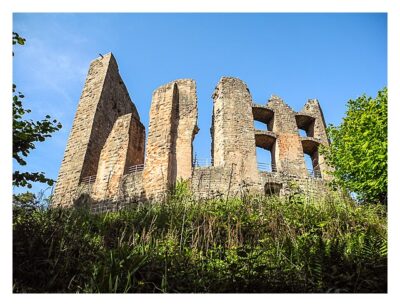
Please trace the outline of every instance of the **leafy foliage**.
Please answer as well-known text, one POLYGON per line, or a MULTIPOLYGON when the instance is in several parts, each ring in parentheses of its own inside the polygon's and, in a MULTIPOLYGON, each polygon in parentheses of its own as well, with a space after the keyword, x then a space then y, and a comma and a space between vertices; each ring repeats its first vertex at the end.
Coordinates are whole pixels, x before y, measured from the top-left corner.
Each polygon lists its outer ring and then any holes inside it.
POLYGON ((30 192, 23 192, 25 193, 21 193, 13 195, 13 201, 14 205, 22 205, 31 206, 36 208, 36 207, 38 204, 35 194, 30 192))
POLYGON ((29 209, 19 206, 14 206, 13 229, 13 241, 14 292, 387 292, 387 246, 386 207, 381 205, 368 205, 358 206, 333 195, 318 201, 291 201, 270 197, 247 197, 243 199, 196 201, 186 194, 184 185, 165 202, 153 204, 133 204, 129 209, 101 214, 91 214, 87 209, 29 209))
MULTIPOLYGON (((13 85, 12 91, 13 93, 13 157, 22 167, 26 165, 25 157, 35 148, 35 142, 44 142, 54 132, 59 130, 62 126, 56 119, 52 120, 50 116, 46 115, 45 119, 38 121, 34 121, 30 119, 25 119, 24 116, 32 111, 23 107, 22 99, 25 97, 21 92, 17 92, 15 83, 13 85)), ((30 182, 37 182, 46 183, 50 185, 54 184, 54 180, 46 178, 43 172, 26 172, 14 171, 13 176, 13 185, 31 188, 32 186, 30 182)), ((13 45, 17 44, 24 45, 25 43, 25 39, 19 36, 17 33, 13 32, 13 45)))
POLYGON ((346 116, 338 127, 330 126, 328 129, 329 138, 333 141, 325 154, 329 163, 336 169, 333 173, 336 182, 350 192, 355 192, 360 201, 369 202, 386 202, 387 194, 387 89, 385 88, 377 93, 376 99, 363 95, 355 100, 348 100, 346 116))
POLYGON ((20 37, 18 33, 14 32, 13 31, 12 43, 13 45, 17 44, 24 45, 26 40, 25 38, 20 37))

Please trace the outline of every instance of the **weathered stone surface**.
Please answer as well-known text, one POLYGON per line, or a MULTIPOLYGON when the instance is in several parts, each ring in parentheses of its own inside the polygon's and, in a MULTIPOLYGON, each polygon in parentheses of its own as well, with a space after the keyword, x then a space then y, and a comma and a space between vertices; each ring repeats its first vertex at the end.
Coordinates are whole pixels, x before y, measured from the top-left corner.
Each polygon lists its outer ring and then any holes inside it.
POLYGON ((94 60, 91 64, 67 145, 54 195, 53 205, 70 206, 78 197, 80 203, 89 204, 95 212, 119 209, 136 202, 158 200, 166 194, 167 189, 181 179, 189 181, 193 193, 196 198, 230 197, 242 195, 246 193, 288 195, 294 192, 302 191, 309 195, 316 194, 327 188, 325 183, 331 179, 327 171, 331 170, 325 163, 320 151, 321 145, 329 145, 322 111, 317 100, 308 100, 301 112, 294 112, 280 97, 272 96, 265 105, 255 104, 245 83, 236 78, 222 77, 213 94, 213 112, 211 132, 213 165, 193 168, 193 139, 198 131, 197 122, 198 113, 197 106, 196 83, 190 79, 179 79, 157 88, 153 93, 150 115, 148 140, 145 153, 145 130, 120 76, 114 57, 110 53, 102 58, 94 60), (272 163, 271 171, 259 170, 257 166, 256 147, 271 151, 272 163), (315 175, 308 174, 303 154, 311 155, 315 175), (264 122, 268 127, 263 130, 254 130, 254 120, 264 122), (306 137, 299 136, 299 128, 306 131, 306 137))
POLYGON ((193 141, 195 136, 199 130, 197 126, 197 122, 198 112, 197 105, 196 82, 190 79, 182 79, 176 81, 179 96, 178 105, 178 113, 176 118, 174 118, 178 123, 176 144, 177 168, 176 172, 177 172, 176 176, 177 180, 182 180, 190 179, 192 175, 193 154, 193 141))
POLYGON ((165 191, 179 179, 187 179, 191 177, 193 152, 192 142, 198 130, 197 125, 197 105, 196 86, 194 81, 189 79, 181 79, 169 83, 160 87, 154 92, 150 112, 149 134, 147 144, 146 161, 143 175, 145 192, 148 197, 153 197, 161 192, 165 191))
POLYGON ((251 184, 258 180, 258 172, 257 167, 253 112, 252 107, 253 101, 250 92, 245 83, 236 78, 222 77, 213 95, 214 102, 212 127, 211 131, 212 137, 212 151, 213 165, 217 167, 228 167, 232 169, 233 173, 231 184, 238 184, 243 181, 249 184, 251 184))
MULTIPOLYGON (((305 114, 309 115, 314 118, 315 118, 313 124, 310 125, 310 136, 316 138, 316 141, 320 142, 323 145, 328 146, 329 142, 326 130, 326 125, 322 110, 319 103, 317 99, 309 99, 299 114, 305 114)), ((326 163, 323 155, 319 154, 318 150, 314 152, 312 158, 313 162, 318 168, 321 172, 322 177, 327 180, 331 180, 332 178, 330 174, 329 174, 333 169, 328 165, 326 163)))
POLYGON ((119 74, 117 64, 113 55, 110 53, 103 57, 95 59, 91 64, 69 137, 53 197, 53 204, 67 206, 72 205, 74 200, 77 196, 76 192, 80 183, 85 177, 96 176, 101 151, 118 117, 125 114, 132 113, 133 117, 140 121, 137 111, 130 98, 127 90, 119 74))
POLYGON ((304 156, 296 122, 295 113, 288 105, 286 105, 282 99, 276 96, 272 96, 268 101, 267 106, 274 111, 274 122, 272 131, 277 135, 277 140, 275 144, 273 153, 275 162, 276 164, 277 172, 282 172, 291 175, 296 175, 305 177, 307 176, 307 172, 304 160, 304 156))
POLYGON ((153 94, 152 102, 150 112, 150 117, 145 166, 143 174, 144 186, 145 192, 147 196, 151 197, 167 190, 168 186, 176 177, 176 146, 177 122, 173 120, 177 113, 178 101, 178 92, 176 83, 172 82, 157 89, 153 94))
POLYGON ((130 166, 143 164, 144 160, 144 145, 145 133, 144 126, 134 117, 131 112, 118 118, 115 123, 113 129, 109 135, 100 155, 100 159, 97 171, 96 180, 93 187, 93 200, 101 200, 107 198, 116 199, 121 192, 122 182, 122 177, 128 170, 130 166))

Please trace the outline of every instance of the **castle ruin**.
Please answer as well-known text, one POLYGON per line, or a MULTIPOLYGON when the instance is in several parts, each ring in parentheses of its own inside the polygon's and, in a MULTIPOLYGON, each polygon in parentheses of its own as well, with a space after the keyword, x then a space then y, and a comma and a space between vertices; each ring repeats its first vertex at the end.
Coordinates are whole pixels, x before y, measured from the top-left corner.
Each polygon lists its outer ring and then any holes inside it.
POLYGON ((120 76, 115 57, 110 53, 91 62, 65 151, 53 197, 53 205, 72 206, 78 198, 89 200, 94 211, 114 209, 119 204, 160 199, 178 180, 187 180, 193 194, 196 198, 204 198, 236 196, 240 193, 271 194, 286 195, 294 184, 301 190, 308 192, 321 190, 330 179, 329 168, 319 150, 320 145, 329 145, 322 111, 316 98, 309 100, 300 112, 295 112, 278 97, 272 96, 265 105, 255 103, 246 84, 237 78, 222 77, 213 94, 213 109, 211 133, 212 143, 211 161, 206 164, 194 157, 193 140, 198 131, 196 83, 190 79, 176 80, 160 87, 153 92, 149 121, 148 137, 146 144, 145 128, 120 76), (271 155, 271 165, 257 163, 256 147, 269 151, 271 155), (310 155, 313 163, 311 170, 306 167, 304 154, 310 155), (266 124, 266 130, 255 129, 254 120, 266 124), (307 136, 299 136, 299 129, 304 130, 307 136))

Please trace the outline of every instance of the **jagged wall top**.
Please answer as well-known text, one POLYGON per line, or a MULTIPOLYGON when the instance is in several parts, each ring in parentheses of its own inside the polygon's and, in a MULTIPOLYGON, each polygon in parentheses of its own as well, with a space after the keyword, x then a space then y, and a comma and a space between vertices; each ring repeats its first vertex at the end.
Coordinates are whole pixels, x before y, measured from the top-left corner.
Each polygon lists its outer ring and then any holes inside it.
MULTIPOLYGON (((197 105, 196 82, 191 79, 179 79, 158 87, 153 93, 149 119, 149 133, 145 150, 145 130, 136 108, 118 71, 118 66, 111 52, 91 62, 88 74, 68 141, 54 194, 54 202, 63 205, 70 205, 77 197, 78 190, 88 181, 93 183, 92 196, 100 201, 109 198, 116 199, 127 191, 125 178, 129 177, 130 169, 141 172, 135 175, 130 184, 135 183, 133 197, 150 199, 165 191, 179 179, 191 180, 195 179, 200 170, 196 169, 193 158, 193 139, 198 131, 197 120, 198 113, 197 105)), ((222 175, 215 186, 222 194, 232 189, 237 190, 245 186, 256 191, 263 189, 265 174, 257 168, 256 146, 271 152, 271 173, 268 177, 278 185, 285 181, 284 177, 308 177, 304 161, 304 154, 312 155, 314 170, 328 170, 317 150, 320 144, 328 144, 323 115, 318 101, 314 99, 309 100, 300 112, 296 112, 280 98, 273 94, 265 105, 256 105, 247 86, 242 80, 232 77, 222 77, 217 85, 213 94, 213 114, 211 131, 213 160, 211 165, 215 174, 222 175), (254 120, 262 121, 267 124, 267 130, 255 130, 254 120), (301 137, 297 129, 305 129, 308 137, 301 137)), ((204 187, 191 185, 193 189, 199 191, 204 187)))

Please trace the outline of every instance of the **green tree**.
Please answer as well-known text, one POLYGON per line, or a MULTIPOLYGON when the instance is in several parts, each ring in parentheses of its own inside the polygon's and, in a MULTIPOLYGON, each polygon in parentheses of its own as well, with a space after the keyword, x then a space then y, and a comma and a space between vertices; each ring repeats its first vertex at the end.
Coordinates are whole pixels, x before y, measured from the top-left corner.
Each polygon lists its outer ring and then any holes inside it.
POLYGON ((346 115, 342 122, 339 126, 335 127, 331 125, 328 128, 328 133, 331 140, 331 145, 325 153, 328 163, 336 169, 333 171, 334 181, 340 186, 344 187, 347 191, 355 193, 357 198, 361 202, 377 202, 386 203, 387 199, 387 87, 379 91, 376 98, 368 97, 364 95, 354 100, 349 100, 347 104, 347 110, 346 115))
MULTIPOLYGON (((13 157, 19 165, 24 166, 27 164, 25 159, 32 150, 35 149, 35 142, 43 142, 46 138, 51 137, 52 133, 60 129, 62 126, 56 119, 52 120, 50 116, 46 115, 45 119, 38 121, 34 121, 31 119, 25 119, 24 116, 32 111, 23 107, 22 102, 24 95, 16 90, 16 86, 14 83, 12 88, 13 96, 12 100, 13 104, 13 157)), ((13 185, 31 188, 32 186, 30 182, 37 182, 46 183, 50 185, 54 183, 53 179, 46 178, 43 172, 27 172, 13 171, 13 185)), ((24 45, 26 40, 13 31, 13 45, 24 45)))

